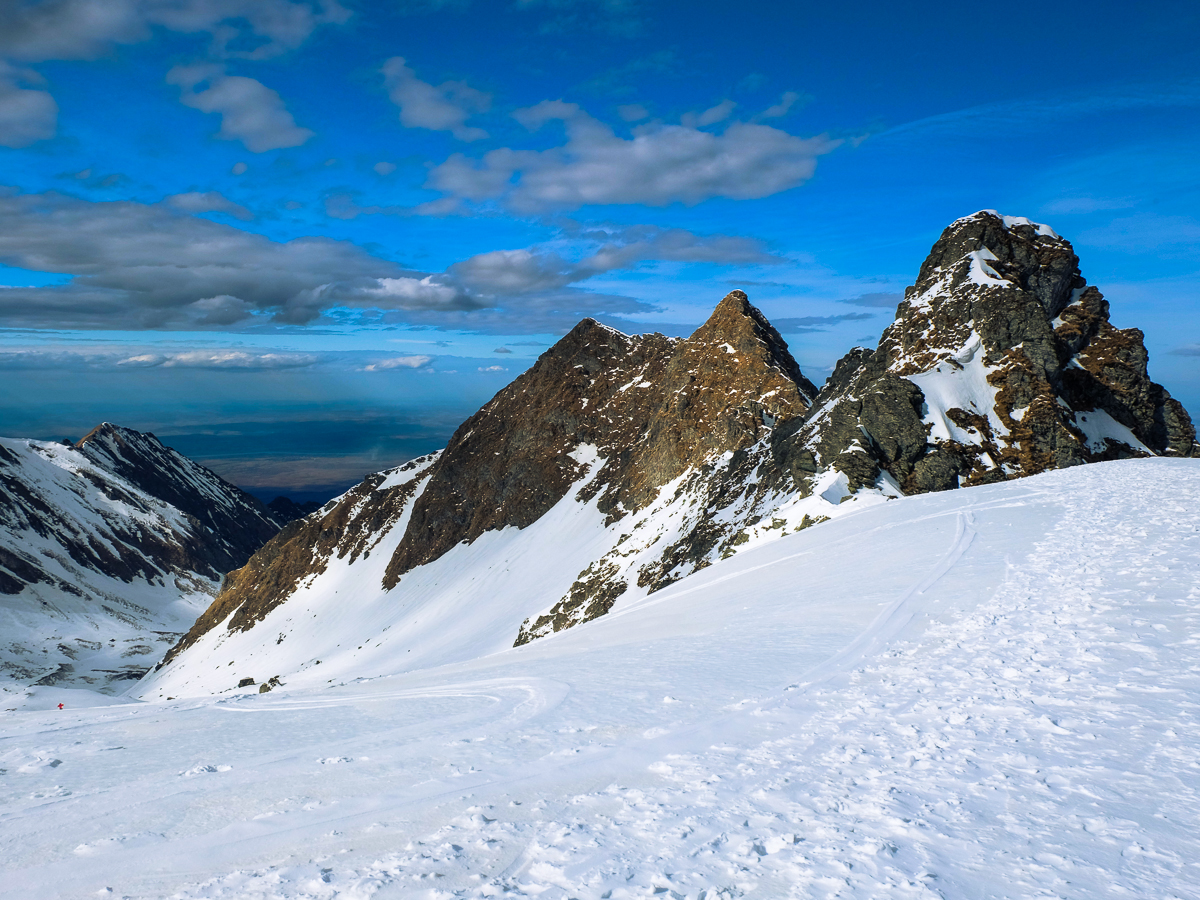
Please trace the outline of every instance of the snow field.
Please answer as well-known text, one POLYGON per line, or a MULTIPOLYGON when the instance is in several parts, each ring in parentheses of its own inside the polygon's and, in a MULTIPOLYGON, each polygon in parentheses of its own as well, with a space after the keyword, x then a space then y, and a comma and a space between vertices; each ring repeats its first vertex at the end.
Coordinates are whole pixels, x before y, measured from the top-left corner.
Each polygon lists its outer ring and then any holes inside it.
POLYGON ((891 501, 747 551, 591 623, 519 648, 418 671, 316 689, 79 710, 9 713, 0 718, 0 897, 232 898, 515 897, 1194 898, 1200 895, 1200 586, 1200 464, 1157 458, 1086 466, 1004 484, 891 501))

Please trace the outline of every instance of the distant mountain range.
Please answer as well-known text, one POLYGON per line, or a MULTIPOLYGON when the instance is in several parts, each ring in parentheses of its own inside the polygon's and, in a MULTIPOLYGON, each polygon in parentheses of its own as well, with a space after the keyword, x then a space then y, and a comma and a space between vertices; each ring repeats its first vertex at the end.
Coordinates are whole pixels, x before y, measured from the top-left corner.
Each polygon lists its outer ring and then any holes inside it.
POLYGON ((747 548, 899 496, 997 482, 1090 462, 1132 457, 1198 455, 1194 427, 1182 406, 1148 378, 1142 332, 1110 325, 1106 300, 1082 278, 1072 246, 1045 226, 987 211, 956 221, 940 236, 876 349, 854 348, 819 390, 802 374, 781 336, 740 290, 725 296, 707 322, 685 341, 654 334, 631 337, 586 319, 458 429, 445 450, 370 477, 338 499, 288 525, 227 578, 220 595, 137 690, 146 698, 245 690, 426 667, 476 657, 579 625, 747 548))
POLYGON ((123 690, 145 673, 211 603, 225 573, 244 565, 252 553, 277 532, 285 520, 246 493, 148 435, 105 422, 76 443, 0 439, 0 686, 14 692, 29 684, 81 687, 107 692, 123 690))

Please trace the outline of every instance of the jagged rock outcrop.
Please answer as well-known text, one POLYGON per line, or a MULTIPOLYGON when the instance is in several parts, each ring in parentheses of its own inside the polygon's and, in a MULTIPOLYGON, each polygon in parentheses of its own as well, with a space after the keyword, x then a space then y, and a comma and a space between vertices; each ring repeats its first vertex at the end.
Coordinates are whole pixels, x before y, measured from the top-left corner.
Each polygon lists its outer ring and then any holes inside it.
POLYGON ((0 651, 0 670, 11 684, 74 684, 104 689, 114 683, 138 677, 212 599, 225 573, 240 566, 279 529, 279 523, 259 501, 146 434, 105 423, 74 444, 0 438, 0 604, 5 642, 0 651))
POLYGON ((876 349, 855 348, 840 361, 820 392, 802 375, 782 338, 740 290, 725 296, 707 322, 685 341, 652 334, 631 337, 586 319, 458 429, 444 452, 380 474, 283 532, 229 579, 220 597, 168 659, 155 690, 235 690, 234 672, 216 661, 223 655, 254 654, 258 670, 285 673, 312 666, 358 666, 359 653, 404 653, 404 659, 446 659, 447 632, 485 653, 503 648, 505 627, 520 645, 605 614, 734 553, 871 503, 899 496, 1025 476, 1052 468, 1137 455, 1189 455, 1195 434, 1185 410, 1148 377, 1141 332, 1113 328, 1103 296, 1083 280, 1071 245, 1046 227, 984 211, 953 223, 938 240, 876 349), (343 614, 349 598, 369 609, 380 629, 369 635, 326 635, 303 623, 343 614), (287 653, 253 636, 259 628, 287 653))
POLYGON ((956 221, 941 235, 874 352, 857 348, 842 361, 805 420, 775 436, 783 459, 811 451, 815 465, 844 472, 852 493, 888 477, 907 494, 996 481, 1087 462, 1143 455, 1189 455, 1195 433, 1185 409, 1149 377, 1142 333, 1136 329, 1117 330, 1108 320, 1108 304, 1097 289, 1086 284, 1070 244, 1045 226, 987 211, 956 221))

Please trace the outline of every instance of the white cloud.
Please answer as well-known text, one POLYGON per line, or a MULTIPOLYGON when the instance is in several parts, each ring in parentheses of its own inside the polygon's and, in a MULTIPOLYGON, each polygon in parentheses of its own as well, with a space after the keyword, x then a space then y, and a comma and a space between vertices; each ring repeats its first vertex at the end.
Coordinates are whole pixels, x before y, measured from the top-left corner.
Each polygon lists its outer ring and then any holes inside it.
POLYGON ((205 34, 211 37, 210 55, 218 57, 262 59, 272 57, 300 46, 318 26, 345 23, 352 13, 336 0, 42 0, 38 2, 0 1, 0 55, 28 61, 94 59, 111 51, 115 45, 136 43, 151 39, 153 25, 182 33, 205 34), (251 45, 249 49, 234 49, 230 47, 251 45))
POLYGON ((40 88, 44 81, 37 73, 28 69, 15 67, 0 59, 0 145, 15 148, 25 147, 37 141, 53 137, 57 128, 58 105, 50 93, 40 88))
POLYGON ((140 368, 153 367, 172 367, 234 369, 276 369, 309 367, 319 362, 321 358, 312 354, 286 353, 255 353, 227 350, 197 350, 174 353, 150 353, 134 355, 117 361, 116 366, 140 368))
POLYGON ((448 81, 436 86, 420 80, 402 57, 394 57, 386 61, 382 69, 386 89, 390 98, 400 109, 399 119, 407 127, 450 132, 457 139, 468 142, 487 137, 487 132, 479 128, 465 125, 467 119, 474 113, 486 112, 490 108, 491 95, 473 88, 461 81, 448 81))
POLYGON ((479 367, 478 370, 480 372, 504 372, 508 371, 506 367, 504 367, 497 365, 490 366, 484 367, 479 367))
POLYGON ((242 141, 248 150, 257 153, 301 145, 315 134, 311 130, 297 126, 278 93, 251 77, 226 75, 223 66, 200 64, 174 67, 167 74, 166 82, 181 87, 181 103, 208 113, 219 113, 222 118, 221 128, 216 136, 221 139, 242 141))
POLYGON ((225 197, 220 193, 215 191, 208 192, 190 192, 169 196, 164 201, 176 209, 187 213, 196 214, 208 212, 222 212, 244 221, 248 221, 255 218, 254 214, 244 207, 225 197))
POLYGON ((477 255, 450 267, 447 274, 473 291, 483 295, 513 295, 553 290, 614 270, 628 268, 648 260, 654 260, 731 265, 770 264, 784 261, 766 252, 760 242, 748 238, 725 235, 697 235, 682 229, 662 229, 655 226, 633 226, 609 231, 597 230, 580 232, 576 237, 595 247, 595 251, 577 261, 568 260, 556 252, 538 248, 493 251, 477 255))
POLYGON ((377 306, 390 309, 461 309, 480 305, 472 300, 460 287, 441 280, 434 275, 420 277, 388 277, 378 278, 371 284, 357 289, 348 299, 356 305, 377 306))
POLYGON ((373 166, 373 170, 378 174, 385 177, 395 171, 397 167, 394 163, 386 161, 382 161, 377 163, 373 166))
POLYGON ((425 355, 412 355, 383 359, 365 366, 363 371, 381 371, 402 368, 419 369, 427 366, 433 361, 433 357, 425 355))
POLYGON ((547 101, 513 114, 517 120, 533 131, 550 120, 563 120, 568 137, 564 145, 543 151, 492 150, 477 161, 456 153, 431 171, 427 185, 451 196, 473 201, 496 199, 522 213, 572 209, 587 205, 636 204, 663 206, 678 202, 691 206, 711 198, 751 199, 767 196, 800 185, 813 175, 818 157, 838 147, 842 142, 824 135, 805 139, 759 123, 733 122, 720 135, 684 125, 652 124, 636 129, 633 139, 618 138, 610 128, 568 102, 547 101))
POLYGON ((242 175, 248 170, 248 166, 245 162, 239 161, 233 165, 230 171, 232 175, 242 175))

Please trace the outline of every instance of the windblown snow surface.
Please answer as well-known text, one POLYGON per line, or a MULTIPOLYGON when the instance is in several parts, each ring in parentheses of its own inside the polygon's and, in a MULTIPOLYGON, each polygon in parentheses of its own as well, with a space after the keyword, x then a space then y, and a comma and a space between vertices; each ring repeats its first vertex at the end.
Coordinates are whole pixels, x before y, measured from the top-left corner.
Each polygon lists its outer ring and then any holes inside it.
POLYGON ((1197 898, 1200 888, 1200 463, 1188 460, 1146 459, 1081 466, 1012 482, 893 500, 748 550, 598 620, 524 646, 452 664, 311 688, 66 710, 28 708, 1 714, 0 894, 6 897, 255 898, 512 897, 1197 898))

